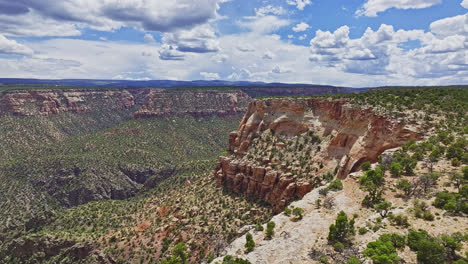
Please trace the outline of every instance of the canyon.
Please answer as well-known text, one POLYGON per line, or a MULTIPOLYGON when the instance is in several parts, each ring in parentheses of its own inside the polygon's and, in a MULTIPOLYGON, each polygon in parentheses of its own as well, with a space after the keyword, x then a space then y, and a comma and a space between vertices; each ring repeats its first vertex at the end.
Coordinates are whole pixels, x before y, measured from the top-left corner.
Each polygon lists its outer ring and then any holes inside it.
POLYGON ((250 99, 248 95, 238 90, 219 91, 215 90, 209 91, 174 91, 159 89, 134 88, 136 89, 69 89, 9 91, 0 94, 0 114, 10 114, 20 116, 32 116, 39 115, 46 116, 69 112, 74 113, 88 113, 106 109, 113 111, 135 108, 134 118, 155 117, 160 117, 174 115, 191 115, 195 116, 224 115, 232 115, 243 113, 250 99))
POLYGON ((387 115, 377 113, 374 108, 351 104, 350 100, 344 99, 311 98, 305 99, 293 99, 289 98, 277 99, 252 100, 237 130, 230 134, 228 151, 229 155, 221 157, 213 173, 218 183, 238 193, 265 201, 274 206, 277 212, 281 211, 290 201, 301 198, 320 183, 319 176, 327 172, 334 172, 338 178, 342 179, 346 178, 348 174, 358 170, 363 162, 368 161, 373 163, 377 161, 380 154, 386 150, 397 147, 411 139, 421 139, 428 128, 418 121, 410 122, 387 115), (273 160, 269 159, 276 151, 287 152, 284 141, 277 138, 296 138, 308 132, 314 134, 322 139, 320 146, 314 153, 303 153, 306 161, 302 164, 289 166, 282 159, 273 160), (268 145, 265 154, 253 156, 247 154, 249 149, 256 148, 258 144, 252 145, 255 139, 259 139, 268 145), (312 166, 320 164, 315 171, 304 177, 291 172, 305 166, 312 166), (265 133, 267 137, 269 142, 265 142, 265 133))

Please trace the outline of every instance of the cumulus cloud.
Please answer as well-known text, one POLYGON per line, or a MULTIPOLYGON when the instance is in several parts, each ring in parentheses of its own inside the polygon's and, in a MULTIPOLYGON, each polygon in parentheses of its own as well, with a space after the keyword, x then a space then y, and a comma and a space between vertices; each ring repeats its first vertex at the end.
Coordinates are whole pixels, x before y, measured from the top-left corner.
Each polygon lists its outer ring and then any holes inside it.
POLYGON ((442 37, 459 34, 460 35, 468 36, 468 12, 467 14, 455 16, 446 18, 433 22, 430 26, 431 32, 438 36, 442 37))
POLYGON ((166 44, 162 46, 159 51, 159 58, 162 60, 184 60, 184 56, 182 52, 178 51, 177 48, 166 44))
MULTIPOLYGON (((100 1, 90 0, 51 0, 47 1, 37 0, 0 0, 0 24, 0 28, 9 28, 7 32, 17 35, 25 35, 20 26, 8 26, 7 21, 21 20, 32 21, 39 24, 45 21, 50 24, 65 24, 71 33, 83 26, 88 26, 95 29, 109 31, 125 26, 151 31, 168 32, 179 29, 189 29, 206 22, 216 17, 216 12, 221 2, 225 0, 203 0, 199 1, 189 0, 175 0, 171 1, 161 0, 148 1, 144 0, 131 0, 127 1, 113 0, 100 1)), ((58 34, 53 31, 47 34, 54 36, 58 34)), ((24 23, 20 21, 15 24, 24 23)))
POLYGON ((308 5, 312 4, 313 3, 309 0, 286 0, 286 1, 288 5, 292 5, 296 6, 296 8, 300 10, 304 10, 304 8, 308 5))
POLYGON ((340 48, 345 46, 349 40, 349 26, 342 26, 332 33, 329 31, 323 32, 325 31, 317 30, 316 32, 316 36, 310 41, 310 45, 314 48, 319 49, 331 49, 340 48))
POLYGON ((349 29, 346 25, 332 32, 317 31, 316 37, 310 41, 310 62, 349 73, 382 76, 403 80, 404 76, 415 79, 434 78, 455 78, 466 79, 468 75, 468 64, 467 39, 462 27, 456 27, 450 31, 442 32, 449 25, 455 25, 457 21, 463 21, 464 15, 459 17, 447 18, 440 21, 435 21, 431 27, 436 32, 425 32, 421 30, 394 30, 393 26, 382 24, 376 32, 369 27, 360 38, 353 39, 349 38, 349 29), (421 45, 405 51, 401 44, 411 41, 418 40, 421 45))
POLYGON ((460 4, 465 8, 468 9, 468 0, 463 0, 464 1, 460 4))
POLYGON ((154 43, 155 41, 154 37, 152 36, 154 35, 149 34, 145 34, 144 37, 144 41, 148 43, 154 43))
POLYGON ((296 26, 291 29, 296 32, 301 32, 306 30, 311 27, 307 24, 308 23, 302 22, 296 25, 296 26))
POLYGON ((253 32, 261 34, 267 34, 275 31, 281 28, 290 24, 290 21, 272 15, 268 15, 268 16, 245 17, 245 21, 241 22, 240 21, 240 25, 246 28, 247 28, 253 32))
POLYGON ((356 15, 361 16, 376 17, 380 13, 392 8, 403 9, 420 9, 430 7, 437 4, 441 3, 442 0, 367 0, 367 2, 362 5, 356 12, 356 15))
POLYGON ((0 54, 13 55, 32 55, 33 51, 28 47, 17 42, 13 40, 8 39, 4 36, 0 34, 0 54))
POLYGON ((205 80, 216 80, 220 79, 220 77, 218 73, 204 72, 200 72, 200 75, 204 77, 205 80))
POLYGON ((164 33, 162 40, 163 43, 168 45, 172 47, 181 52, 187 52, 202 53, 215 52, 219 50, 219 43, 216 38, 216 35, 213 29, 208 25, 203 25, 190 30, 179 30, 175 32, 171 33, 164 33))
POLYGON ((255 8, 255 11, 257 16, 276 15, 281 15, 285 14, 285 10, 281 7, 277 7, 270 5, 268 5, 263 7, 257 8, 255 8))

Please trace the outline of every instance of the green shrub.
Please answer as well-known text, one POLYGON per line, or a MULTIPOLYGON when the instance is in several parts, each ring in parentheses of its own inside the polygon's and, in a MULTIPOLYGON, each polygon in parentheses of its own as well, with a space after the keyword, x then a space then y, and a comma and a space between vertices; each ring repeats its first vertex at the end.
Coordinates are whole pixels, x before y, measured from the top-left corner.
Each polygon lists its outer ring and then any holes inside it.
POLYGON ((384 202, 379 203, 374 206, 374 209, 383 217, 381 218, 385 218, 387 215, 392 206, 392 203, 387 201, 382 201, 384 202))
POLYGON ((419 240, 418 246, 417 257, 418 263, 425 264, 440 264, 445 262, 445 248, 437 241, 433 239, 424 239, 420 241, 419 240))
POLYGON ((287 216, 290 216, 292 212, 292 210, 288 207, 287 206, 284 210, 284 214, 287 216))
POLYGON ((258 231, 263 231, 264 229, 263 225, 261 223, 257 222, 255 226, 255 230, 258 231))
POLYGON ((398 162, 395 162, 395 161, 391 163, 390 168, 390 172, 393 176, 397 177, 401 176, 403 169, 402 165, 398 162))
POLYGON ((371 167, 371 163, 367 161, 363 163, 361 167, 363 171, 368 171, 371 167))
POLYGON ((296 221, 298 221, 302 219, 303 217, 304 210, 303 209, 299 207, 295 207, 292 211, 292 214, 295 216, 293 220, 296 221))
POLYGON ((246 253, 248 253, 254 250, 255 246, 255 241, 254 243, 252 234, 248 233, 246 235, 245 252, 246 253))
POLYGON ((368 231, 369 230, 365 227, 361 227, 360 229, 359 227, 358 233, 361 235, 363 235, 367 233, 368 231))
POLYGON ((343 243, 339 242, 335 242, 337 243, 333 244, 333 247, 336 252, 343 252, 345 247, 343 243))
POLYGON ((398 214, 390 219, 392 223, 393 223, 398 226, 408 227, 409 226, 408 217, 404 215, 400 214, 398 214))
POLYGON ((235 258, 230 255, 226 255, 223 259, 223 263, 221 264, 250 264, 252 263, 247 260, 246 260, 239 258, 235 258))
POLYGON ((354 219, 352 219, 348 220, 348 218, 344 212, 345 211, 341 211, 338 215, 336 221, 335 219, 335 224, 330 225, 328 239, 330 243, 339 242, 340 242, 344 243, 348 241, 349 237, 355 234, 354 225, 354 219))
POLYGON ((363 255, 370 258, 374 264, 394 264, 399 263, 400 259, 396 251, 395 246, 389 236, 381 236, 377 241, 371 242, 367 244, 367 248, 363 251, 363 255))
POLYGON ((274 234, 275 223, 272 221, 271 221, 267 223, 266 233, 266 237, 264 238, 268 239, 271 239, 274 234))
POLYGON ((349 258, 346 263, 347 264, 361 264, 361 261, 357 258, 353 256, 354 257, 349 258))
POLYGON ((327 188, 328 190, 335 191, 341 190, 343 189, 343 185, 341 181, 342 180, 336 179, 330 183, 327 188))

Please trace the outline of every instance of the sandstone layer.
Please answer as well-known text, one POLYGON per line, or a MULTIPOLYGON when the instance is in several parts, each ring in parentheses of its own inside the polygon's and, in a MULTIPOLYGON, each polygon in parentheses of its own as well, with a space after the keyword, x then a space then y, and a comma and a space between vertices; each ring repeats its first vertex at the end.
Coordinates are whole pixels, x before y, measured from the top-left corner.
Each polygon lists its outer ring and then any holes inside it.
POLYGON ((307 99, 268 99, 252 101, 237 130, 231 133, 228 148, 229 156, 220 158, 214 172, 217 182, 236 192, 265 201, 275 206, 278 211, 282 210, 286 204, 295 198, 301 198, 315 186, 320 180, 316 178, 303 179, 291 172, 291 166, 280 165, 275 167, 267 158, 260 157, 246 158, 248 151, 257 146, 252 146, 252 142, 267 132, 278 137, 296 138, 310 130, 324 140, 317 151, 308 155, 302 165, 306 167, 308 161, 320 162, 320 167, 315 170, 316 177, 327 171, 332 171, 340 178, 345 178, 349 173, 357 170, 364 161, 376 162, 380 154, 385 150, 399 146, 411 139, 417 139, 423 136, 420 124, 407 123, 404 120, 378 114, 370 107, 354 105, 347 100, 341 99, 337 100, 314 98, 307 99), (261 159, 261 164, 255 161, 261 159))
POLYGON ((187 90, 173 91, 160 89, 137 88, 133 89, 78 89, 28 90, 10 91, 0 94, 0 114, 10 114, 20 116, 49 116, 68 112, 75 113, 86 113, 104 110, 115 110, 134 109, 134 118, 157 117, 188 114, 193 116, 228 115, 242 113, 246 110, 250 97, 241 91, 211 91, 207 90, 191 91, 187 90))

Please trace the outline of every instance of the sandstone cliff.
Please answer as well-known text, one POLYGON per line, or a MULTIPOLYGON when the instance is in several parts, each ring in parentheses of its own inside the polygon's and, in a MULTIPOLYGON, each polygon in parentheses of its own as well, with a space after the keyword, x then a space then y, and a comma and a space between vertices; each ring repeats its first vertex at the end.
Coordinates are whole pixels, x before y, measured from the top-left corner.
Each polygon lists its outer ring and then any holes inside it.
POLYGON ((214 172, 217 182, 238 193, 243 193, 248 196, 263 200, 273 205, 278 212, 293 199, 302 197, 322 181, 318 176, 327 172, 335 174, 340 178, 345 178, 349 173, 357 170, 364 161, 375 162, 384 150, 396 147, 413 138, 422 138, 421 125, 378 114, 370 107, 354 105, 346 100, 311 99, 274 99, 256 100, 251 102, 246 113, 241 122, 237 131, 231 133, 228 148, 229 156, 220 158, 214 172))
POLYGON ((112 110, 135 109, 134 118, 151 117, 159 117, 173 115, 182 115, 187 114, 195 116, 222 115, 244 113, 250 99, 248 95, 240 91, 212 91, 204 90, 192 91, 188 90, 174 91, 159 89, 152 89, 142 88, 140 89, 77 89, 29 90, 11 91, 0 94, 0 114, 9 114, 21 116, 43 116, 54 115, 68 112, 75 113, 85 113, 103 110, 112 110))

